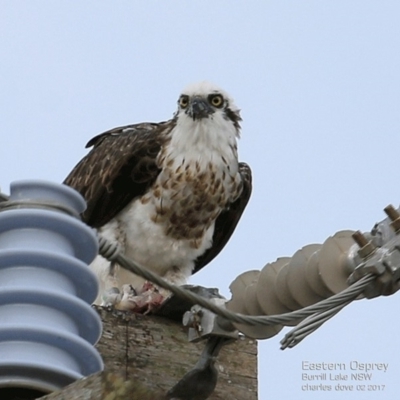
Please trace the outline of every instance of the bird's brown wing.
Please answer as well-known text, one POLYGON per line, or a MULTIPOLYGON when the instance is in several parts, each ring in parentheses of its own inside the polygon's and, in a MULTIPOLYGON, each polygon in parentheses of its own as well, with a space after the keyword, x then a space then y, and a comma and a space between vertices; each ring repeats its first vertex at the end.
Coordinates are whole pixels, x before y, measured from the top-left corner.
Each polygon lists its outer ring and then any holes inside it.
POLYGON ((171 120, 160 124, 145 123, 116 128, 101 134, 90 140, 86 147, 94 147, 76 166, 65 180, 65 184, 80 192, 87 202, 87 208, 82 217, 87 224, 96 228, 100 227, 108 222, 129 203, 132 199, 145 193, 155 180, 160 171, 156 163, 156 158, 161 148, 169 139, 169 133, 175 125, 175 121, 171 120))
POLYGON ((213 237, 213 245, 205 253, 196 259, 193 273, 198 271, 214 259, 226 245, 234 231, 251 196, 252 188, 252 176, 250 167, 245 163, 239 163, 239 170, 242 178, 243 188, 241 195, 225 210, 217 217, 213 237))

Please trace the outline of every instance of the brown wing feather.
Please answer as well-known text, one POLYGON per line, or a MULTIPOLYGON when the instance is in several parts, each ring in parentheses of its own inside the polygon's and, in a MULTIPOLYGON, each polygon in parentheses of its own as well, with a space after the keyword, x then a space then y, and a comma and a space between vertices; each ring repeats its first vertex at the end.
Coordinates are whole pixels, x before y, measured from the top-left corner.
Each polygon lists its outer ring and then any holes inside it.
POLYGON ((132 199, 145 193, 154 181, 159 173, 159 169, 156 164, 156 158, 163 144, 170 139, 168 134, 175 125, 175 119, 158 124, 145 123, 116 128, 101 134, 90 140, 86 147, 94 146, 90 153, 80 161, 65 180, 64 183, 72 187, 82 194, 87 203, 87 208, 83 215, 84 221, 89 225, 97 228, 108 222, 129 203, 132 199))
POLYGON ((226 245, 234 231, 251 196, 252 186, 252 176, 250 167, 245 163, 239 163, 239 170, 242 177, 243 185, 243 189, 241 194, 237 200, 233 203, 217 217, 213 237, 213 245, 201 256, 195 261, 195 267, 193 272, 194 274, 214 259, 226 245))

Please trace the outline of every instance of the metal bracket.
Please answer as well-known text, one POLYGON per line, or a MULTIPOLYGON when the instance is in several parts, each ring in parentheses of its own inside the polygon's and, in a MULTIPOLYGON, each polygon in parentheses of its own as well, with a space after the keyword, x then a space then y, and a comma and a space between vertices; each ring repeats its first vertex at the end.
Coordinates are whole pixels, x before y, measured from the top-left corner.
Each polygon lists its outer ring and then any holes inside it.
MULTIPOLYGON (((196 342, 206 339, 205 347, 196 365, 182 377, 180 381, 172 388, 168 391, 167 396, 170 399, 195 400, 207 400, 214 390, 218 379, 218 372, 214 365, 220 350, 222 346, 234 340, 238 339, 239 333, 229 322, 224 319, 219 317, 212 312, 198 305, 193 305, 190 310, 185 312, 183 316, 183 325, 189 328, 188 335, 189 342, 196 342)), ((221 307, 225 307, 226 299, 218 297, 212 297, 208 300, 221 307)))
POLYGON ((368 274, 372 274, 376 275, 376 279, 367 287, 363 293, 367 298, 373 298, 382 295, 391 295, 400 289, 400 237, 399 233, 400 219, 400 214, 391 206, 387 206, 384 211, 388 214, 388 218, 375 225, 369 236, 371 239, 366 243, 362 240, 356 240, 360 247, 358 255, 354 257, 354 261, 358 265, 350 276, 347 283, 351 284, 368 274), (363 253, 363 249, 372 249, 363 253))
MULTIPOLYGON (((185 327, 189 327, 188 338, 190 342, 196 342, 211 336, 215 336, 234 340, 238 339, 239 332, 229 323, 225 320, 219 317, 212 312, 200 306, 196 305, 183 315, 183 324, 185 327)), ((210 301, 221 307, 225 307, 226 300, 221 298, 212 298, 210 301)))

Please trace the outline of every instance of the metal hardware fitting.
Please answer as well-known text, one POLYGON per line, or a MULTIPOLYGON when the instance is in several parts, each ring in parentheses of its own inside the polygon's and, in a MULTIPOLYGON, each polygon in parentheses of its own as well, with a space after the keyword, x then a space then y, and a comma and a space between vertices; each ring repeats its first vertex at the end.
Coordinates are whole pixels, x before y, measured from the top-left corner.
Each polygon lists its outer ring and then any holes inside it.
MULTIPOLYGON (((189 328, 188 335, 189 342, 196 342, 211 336, 216 336, 236 340, 238 337, 238 331, 227 321, 214 313, 198 305, 194 305, 191 309, 184 314, 183 319, 183 325, 189 328)), ((217 298, 213 298, 209 300, 220 307, 225 307, 226 299, 217 298)))

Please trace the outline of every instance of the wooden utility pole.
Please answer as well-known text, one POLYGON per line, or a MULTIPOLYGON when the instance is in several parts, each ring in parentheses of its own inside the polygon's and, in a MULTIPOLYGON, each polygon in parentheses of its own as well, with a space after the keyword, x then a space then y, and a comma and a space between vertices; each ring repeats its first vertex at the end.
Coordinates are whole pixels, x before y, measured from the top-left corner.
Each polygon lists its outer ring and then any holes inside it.
MULTIPOLYGON (((165 393, 179 381, 196 364, 206 342, 192 343, 188 342, 186 330, 180 323, 159 316, 147 316, 107 310, 97 307, 103 323, 103 333, 97 347, 103 358, 106 371, 76 382, 59 392, 55 392, 40 399, 43 400, 154 400, 166 400, 165 393)), ((215 364, 219 373, 217 386, 209 400, 257 400, 257 346, 256 341, 243 337, 238 340, 223 347, 215 364)))

